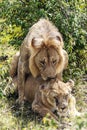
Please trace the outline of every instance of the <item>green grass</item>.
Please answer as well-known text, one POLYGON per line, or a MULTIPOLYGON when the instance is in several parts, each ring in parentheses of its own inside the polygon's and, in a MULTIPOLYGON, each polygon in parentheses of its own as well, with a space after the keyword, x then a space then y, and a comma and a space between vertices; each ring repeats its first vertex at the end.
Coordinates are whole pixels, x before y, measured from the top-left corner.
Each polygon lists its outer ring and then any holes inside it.
MULTIPOLYGON (((1 60, 0 63, 0 130, 58 130, 59 128, 62 129, 62 127, 66 127, 67 129, 69 126, 69 130, 82 130, 82 128, 86 128, 87 130, 87 115, 86 115, 83 117, 74 119, 71 123, 69 119, 64 119, 64 121, 63 123, 63 119, 59 119, 59 122, 57 123, 53 120, 49 120, 46 116, 42 121, 42 118, 38 115, 34 113, 31 109, 31 104, 27 103, 26 103, 24 108, 23 110, 19 109, 19 108, 15 103, 17 97, 14 94, 12 97, 12 95, 8 98, 7 98, 3 95, 3 91, 6 86, 9 79, 9 67, 12 57, 15 53, 17 50, 12 46, 7 45, 9 44, 2 44, 4 45, 0 45, 0 56, 7 56, 9 57, 5 60, 1 60)), ((77 109, 82 112, 87 112, 87 82, 80 79, 78 79, 78 82, 76 79, 76 84, 74 88, 73 94, 75 95, 77 102, 77 109)))

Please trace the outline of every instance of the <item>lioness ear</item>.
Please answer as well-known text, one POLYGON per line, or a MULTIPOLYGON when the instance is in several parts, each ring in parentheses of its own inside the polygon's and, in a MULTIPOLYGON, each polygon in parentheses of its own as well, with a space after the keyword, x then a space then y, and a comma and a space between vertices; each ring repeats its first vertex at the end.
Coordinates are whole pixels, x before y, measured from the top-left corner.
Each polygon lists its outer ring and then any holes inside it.
POLYGON ((73 88, 75 83, 74 82, 72 79, 68 79, 70 80, 68 81, 70 85, 71 88, 73 88))
POLYGON ((42 47, 42 45, 44 45, 43 39, 41 38, 33 38, 31 42, 31 44, 33 48, 37 48, 37 49, 42 47))
POLYGON ((71 93, 72 89, 74 86, 74 81, 70 79, 66 84, 69 92, 71 93))

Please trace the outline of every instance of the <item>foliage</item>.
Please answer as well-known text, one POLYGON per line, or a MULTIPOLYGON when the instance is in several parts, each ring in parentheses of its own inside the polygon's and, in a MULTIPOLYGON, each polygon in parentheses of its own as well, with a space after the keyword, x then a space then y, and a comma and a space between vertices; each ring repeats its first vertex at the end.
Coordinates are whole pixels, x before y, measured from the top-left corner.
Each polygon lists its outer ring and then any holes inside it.
MULTIPOLYGON (((24 1, 20 0, 21 1, 15 0, 11 0, 13 1, 7 0, 3 0, 5 1, 1 1, 0 5, 1 9, 0 8, 1 13, 0 14, 2 18, 0 20, 0 31, 1 29, 0 35, 1 33, 0 41, 2 45, 9 43, 11 45, 20 45, 22 42, 28 31, 28 28, 32 26, 38 19, 42 17, 49 18, 59 29, 63 36, 65 45, 65 49, 66 49, 69 55, 69 65, 66 71, 65 72, 65 79, 67 79, 69 77, 79 77, 86 72, 87 72, 86 68, 87 68, 86 64, 87 62, 87 53, 86 34, 87 25, 86 12, 86 3, 83 1, 82 0, 78 1, 74 0, 75 1, 68 1, 68 2, 63 0, 61 1, 57 0, 53 0, 49 1, 44 0, 38 1, 40 0, 29 0, 31 1, 23 0, 24 1)), ((3 79, 7 77, 8 75, 9 63, 8 65, 9 60, 0 63, 0 70, 1 78, 3 79)), ((5 52, 7 56, 8 55, 5 48, 1 47, 0 49, 2 49, 3 50, 1 56, 5 56, 5 52)), ((11 49, 11 51, 8 51, 13 54, 11 49)))
POLYGON ((73 129, 80 130, 87 129, 87 113, 85 113, 84 116, 75 118, 74 126, 73 129))
POLYGON ((67 0, 69 1, 61 0, 63 1, 57 0, 47 0, 49 1, 43 0, 18 0, 11 0, 13 1, 7 0, 3 0, 0 5, 2 14, 0 14, 2 18, 1 20, 0 18, 1 28, 1 36, 0 40, 2 44, 5 43, 9 42, 12 45, 20 45, 22 42, 28 31, 28 28, 32 26, 35 22, 39 20, 40 17, 49 18, 59 29, 59 30, 63 36, 64 41, 65 45, 65 49, 66 49, 69 55, 69 66, 66 72, 65 71, 65 75, 71 75, 71 78, 75 76, 79 76, 82 74, 87 73, 86 67, 87 59, 87 46, 86 42, 87 28, 87 13, 86 2, 83 0, 78 0, 80 1, 74 0, 67 0))

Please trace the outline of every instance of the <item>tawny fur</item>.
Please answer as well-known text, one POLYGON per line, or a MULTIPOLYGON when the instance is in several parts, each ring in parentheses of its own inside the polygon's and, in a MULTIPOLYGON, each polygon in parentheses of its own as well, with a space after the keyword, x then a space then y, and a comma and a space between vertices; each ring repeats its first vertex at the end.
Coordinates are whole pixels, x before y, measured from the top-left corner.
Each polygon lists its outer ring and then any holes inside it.
MULTIPOLYGON (((40 19, 37 23, 33 25, 25 38, 20 48, 20 55, 18 63, 18 89, 19 97, 18 102, 21 103, 24 99, 24 90, 25 78, 27 74, 31 74, 35 77, 40 76, 45 80, 47 80, 47 78, 54 78, 57 74, 58 76, 58 78, 61 79, 62 73, 62 72, 66 67, 68 63, 68 56, 67 52, 63 50, 63 40, 61 35, 58 30, 52 23, 45 19, 40 19), (45 51, 47 54, 46 59, 47 57, 48 62, 46 67, 45 66, 45 71, 40 71, 41 69, 36 66, 35 58, 37 57, 37 53, 38 54, 45 49, 45 51), (56 55, 58 55, 59 61, 57 63, 53 68, 50 60, 50 63, 48 58, 54 56, 53 57, 53 59, 55 55, 52 54, 55 54, 47 51, 50 51, 50 47, 52 51, 56 52, 56 55), (48 66, 49 69, 47 69, 48 66), (50 69, 50 73, 49 71, 50 69), (48 56, 49 54, 49 57, 48 56)), ((11 72, 10 70, 11 76, 13 72, 11 72)), ((11 69, 12 71, 14 70, 12 69, 11 69)), ((43 57, 44 59, 44 54, 43 57)))

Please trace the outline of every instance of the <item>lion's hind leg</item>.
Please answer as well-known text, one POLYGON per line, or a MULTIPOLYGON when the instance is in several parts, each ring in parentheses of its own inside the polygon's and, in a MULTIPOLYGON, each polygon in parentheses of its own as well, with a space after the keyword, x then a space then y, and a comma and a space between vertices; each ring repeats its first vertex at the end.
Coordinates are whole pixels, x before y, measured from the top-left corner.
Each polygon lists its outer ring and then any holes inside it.
POLYGON ((10 67, 10 73, 9 71, 10 78, 9 76, 8 82, 3 92, 6 97, 10 97, 8 96, 16 92, 17 90, 17 76, 18 64, 19 60, 20 52, 17 52, 13 57, 10 67))

